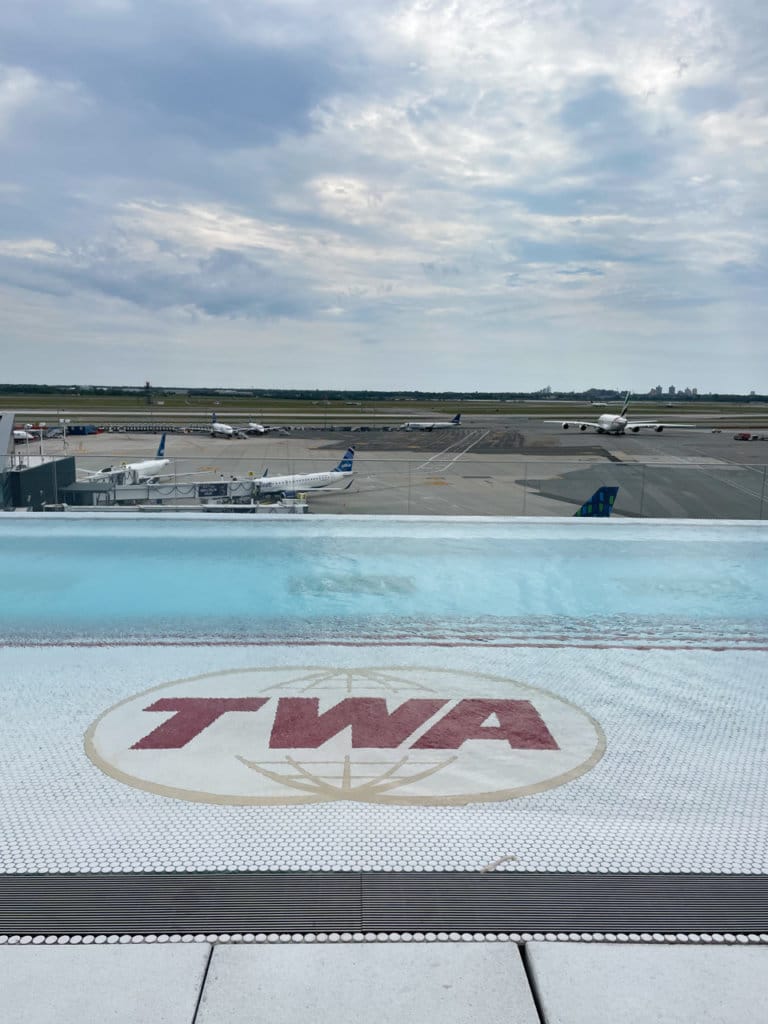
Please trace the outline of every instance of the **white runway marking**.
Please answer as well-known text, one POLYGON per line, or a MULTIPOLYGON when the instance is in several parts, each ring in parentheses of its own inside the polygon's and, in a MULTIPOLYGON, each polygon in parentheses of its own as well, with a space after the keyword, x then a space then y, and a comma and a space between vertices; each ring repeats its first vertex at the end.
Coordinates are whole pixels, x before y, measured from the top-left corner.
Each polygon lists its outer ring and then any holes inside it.
POLYGON ((416 467, 414 471, 417 472, 428 469, 440 472, 445 472, 458 460, 478 444, 488 435, 489 431, 476 431, 469 435, 471 439, 469 443, 451 458, 446 460, 446 456, 453 452, 457 445, 467 440, 466 434, 460 441, 446 447, 440 452, 430 457, 427 461, 416 467))

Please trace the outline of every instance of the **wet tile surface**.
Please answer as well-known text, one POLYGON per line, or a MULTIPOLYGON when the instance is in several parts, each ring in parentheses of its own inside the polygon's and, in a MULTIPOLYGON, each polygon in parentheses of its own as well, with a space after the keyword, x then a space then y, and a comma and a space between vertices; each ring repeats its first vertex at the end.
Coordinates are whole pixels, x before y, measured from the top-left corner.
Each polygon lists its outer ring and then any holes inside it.
MULTIPOLYGON (((4 872, 47 871, 238 870, 477 870, 495 863, 498 870, 632 872, 765 872, 768 865, 768 796, 764 782, 764 744, 768 715, 763 683, 768 656, 760 651, 561 649, 373 645, 162 648, 4 648, 4 713, 1 725, 5 765, 0 786, 5 821, 0 842, 0 869, 4 872), (217 681, 209 696, 228 695, 222 680, 254 670, 254 695, 271 685, 270 700, 300 692, 305 700, 318 699, 318 715, 348 698, 387 699, 389 713, 408 699, 451 700, 437 714, 476 691, 478 697, 499 696, 507 679, 514 700, 525 695, 513 686, 533 687, 531 701, 563 750, 570 740, 536 694, 545 693, 573 705, 601 727, 605 753, 578 777, 511 799, 476 799, 488 760, 500 791, 526 758, 550 756, 551 751, 513 750, 489 731, 501 727, 494 714, 479 726, 481 737, 434 755, 450 763, 469 803, 401 806, 361 798, 344 787, 345 757, 350 757, 349 777, 354 783, 355 759, 385 761, 374 770, 385 774, 417 745, 418 731, 397 749, 361 752, 350 745, 350 729, 338 732, 348 754, 336 753, 331 798, 302 804, 305 766, 294 751, 279 749, 272 767, 229 738, 242 739, 248 715, 223 715, 190 743, 205 743, 233 763, 242 754, 262 770, 286 774, 287 757, 293 758, 293 783, 270 804, 209 803, 204 792, 193 799, 140 788, 116 771, 108 775, 85 752, 85 734, 104 712, 152 688, 203 674, 217 681), (285 689, 286 667, 305 689, 285 689), (459 674, 466 690, 450 689, 459 674)), ((126 749, 172 715, 142 710, 165 693, 160 689, 137 708, 148 724, 122 743, 126 749)), ((184 750, 168 748, 155 753, 168 765, 184 750)), ((317 762, 325 747, 310 752, 317 762)))

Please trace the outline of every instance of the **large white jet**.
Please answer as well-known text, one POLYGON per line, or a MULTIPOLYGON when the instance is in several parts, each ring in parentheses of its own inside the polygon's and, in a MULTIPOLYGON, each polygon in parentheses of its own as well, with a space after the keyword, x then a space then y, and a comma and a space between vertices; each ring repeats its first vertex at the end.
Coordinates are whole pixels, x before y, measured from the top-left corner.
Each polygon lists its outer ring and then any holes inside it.
POLYGON ((543 422, 550 423, 559 423, 564 430, 575 428, 584 431, 589 428, 594 429, 597 433, 622 435, 628 432, 637 432, 641 429, 652 429, 660 433, 666 428, 695 429, 694 425, 671 423, 661 423, 653 421, 629 421, 626 416, 630 397, 629 391, 619 414, 604 413, 599 416, 597 422, 572 420, 560 421, 549 420, 543 422))
POLYGON ((447 421, 421 422, 417 421, 405 422, 400 429, 411 430, 418 430, 431 431, 436 429, 460 427, 461 413, 454 415, 453 420, 447 421))
POLYGON ((213 412, 211 418, 211 428, 210 432, 212 437, 220 437, 230 439, 237 437, 241 437, 245 436, 242 431, 224 423, 218 421, 216 412, 213 412))
POLYGON ((353 462, 355 451, 354 447, 349 447, 345 453, 338 465, 331 471, 269 477, 266 473, 256 481, 256 490, 258 495, 269 494, 292 494, 298 492, 317 489, 340 483, 345 484, 345 489, 351 485, 353 476, 353 462))
POLYGON ((145 460, 129 464, 125 462, 119 466, 110 466, 96 472, 86 474, 88 480, 120 480, 131 483, 156 482, 163 469, 170 465, 171 460, 164 457, 166 437, 166 433, 162 433, 155 459, 145 460))

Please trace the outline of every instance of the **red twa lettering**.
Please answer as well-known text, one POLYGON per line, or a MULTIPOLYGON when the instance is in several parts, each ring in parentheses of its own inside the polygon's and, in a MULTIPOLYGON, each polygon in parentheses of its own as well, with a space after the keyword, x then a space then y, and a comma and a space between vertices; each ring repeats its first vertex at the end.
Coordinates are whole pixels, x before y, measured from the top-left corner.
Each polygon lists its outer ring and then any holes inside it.
POLYGON ((228 712, 250 712, 257 711, 267 702, 267 698, 162 698, 143 710, 148 711, 173 711, 174 715, 146 736, 133 745, 131 749, 177 749, 183 747, 224 714, 228 712))
POLYGON ((413 749, 458 749, 466 740, 475 739, 507 740, 512 749, 529 749, 558 750, 558 746, 535 707, 527 700, 501 699, 464 699, 451 710, 413 745, 413 749), (491 714, 495 714, 500 724, 496 726, 484 724, 491 714))
POLYGON ((444 700, 410 699, 389 713, 384 698, 346 698, 320 715, 318 698, 284 698, 280 697, 270 739, 270 748, 317 748, 347 727, 351 727, 353 748, 395 748, 405 741, 412 733, 448 702, 444 700))

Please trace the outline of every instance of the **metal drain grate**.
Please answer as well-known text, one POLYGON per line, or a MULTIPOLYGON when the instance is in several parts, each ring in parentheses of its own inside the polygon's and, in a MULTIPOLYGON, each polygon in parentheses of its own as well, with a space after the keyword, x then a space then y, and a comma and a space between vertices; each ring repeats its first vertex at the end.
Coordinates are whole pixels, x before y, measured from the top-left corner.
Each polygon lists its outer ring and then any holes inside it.
POLYGON ((684 933, 757 933, 768 931, 768 876, 717 874, 597 874, 506 872, 485 875, 459 872, 414 873, 398 872, 153 872, 149 873, 19 874, 0 876, 0 934, 93 934, 311 932, 615 932, 684 933))

